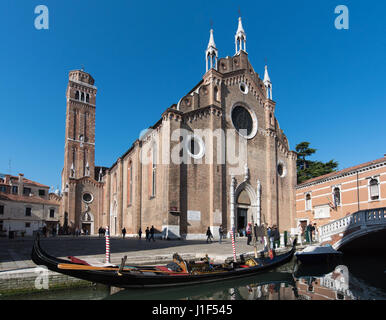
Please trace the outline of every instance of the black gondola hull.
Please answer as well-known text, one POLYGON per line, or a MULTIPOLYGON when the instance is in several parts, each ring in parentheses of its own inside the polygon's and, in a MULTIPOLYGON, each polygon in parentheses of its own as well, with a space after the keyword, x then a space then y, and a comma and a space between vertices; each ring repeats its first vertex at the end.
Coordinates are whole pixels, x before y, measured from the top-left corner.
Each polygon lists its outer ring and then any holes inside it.
MULTIPOLYGON (((183 273, 177 275, 161 274, 146 274, 123 270, 120 275, 116 270, 81 270, 59 269, 58 266, 61 263, 72 264, 76 265, 76 263, 72 263, 66 260, 56 258, 49 255, 41 248, 38 238, 34 244, 31 258, 35 264, 46 266, 49 270, 70 276, 89 281, 122 288, 149 287, 161 287, 187 285, 212 282, 230 279, 235 279, 261 273, 286 263, 292 259, 295 251, 295 244, 289 252, 284 254, 278 255, 271 261, 267 264, 254 267, 244 268, 239 268, 234 270, 222 272, 214 272, 196 275, 183 273)), ((144 266, 139 267, 144 269, 144 266)))

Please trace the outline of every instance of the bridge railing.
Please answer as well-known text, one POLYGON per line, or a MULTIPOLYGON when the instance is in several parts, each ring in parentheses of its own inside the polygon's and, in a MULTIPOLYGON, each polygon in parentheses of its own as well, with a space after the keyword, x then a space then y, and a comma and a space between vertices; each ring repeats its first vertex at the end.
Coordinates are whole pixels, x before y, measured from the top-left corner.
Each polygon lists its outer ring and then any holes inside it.
POLYGON ((374 209, 371 209, 359 211, 347 216, 324 225, 319 228, 321 242, 325 241, 333 235, 344 232, 351 229, 358 227, 362 228, 373 225, 386 224, 386 208, 378 208, 374 209))

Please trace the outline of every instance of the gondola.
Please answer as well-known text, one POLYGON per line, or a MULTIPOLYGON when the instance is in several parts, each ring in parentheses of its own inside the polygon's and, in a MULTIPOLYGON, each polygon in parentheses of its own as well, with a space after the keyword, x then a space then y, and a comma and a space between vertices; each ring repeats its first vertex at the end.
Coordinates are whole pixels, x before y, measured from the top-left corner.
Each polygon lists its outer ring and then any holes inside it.
POLYGON ((296 239, 288 252, 279 255, 275 255, 272 259, 268 257, 252 258, 235 262, 231 262, 227 264, 210 264, 208 260, 202 263, 188 263, 182 260, 186 268, 179 271, 171 270, 166 266, 125 266, 124 264, 98 267, 77 263, 70 260, 59 259, 49 255, 41 248, 39 237, 37 236, 34 243, 31 257, 33 262, 38 265, 45 265, 49 270, 96 283, 106 284, 105 285, 123 288, 131 288, 164 287, 206 283, 249 276, 264 272, 289 262, 292 258, 295 252, 296 239))

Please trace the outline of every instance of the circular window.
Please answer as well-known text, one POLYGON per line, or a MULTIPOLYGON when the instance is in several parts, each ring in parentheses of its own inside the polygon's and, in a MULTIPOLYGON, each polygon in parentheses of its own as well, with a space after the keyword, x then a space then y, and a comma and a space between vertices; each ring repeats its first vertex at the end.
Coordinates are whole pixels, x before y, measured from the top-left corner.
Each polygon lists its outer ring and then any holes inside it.
POLYGON ((248 86, 243 82, 241 82, 239 86, 240 91, 244 94, 247 94, 248 92, 248 86))
POLYGON ((186 149, 189 155, 194 158, 197 159, 202 158, 205 152, 205 150, 204 143, 200 137, 191 135, 189 136, 188 137, 186 143, 186 149))
POLYGON ((286 173, 286 170, 284 164, 281 162, 280 162, 277 167, 278 175, 281 177, 285 177, 286 173))
POLYGON ((84 193, 82 199, 83 197, 83 201, 87 203, 91 203, 93 200, 93 196, 89 193, 84 193))
POLYGON ((244 137, 250 139, 254 137, 257 131, 257 119, 254 113, 248 109, 240 105, 236 105, 231 112, 231 119, 234 126, 238 133, 244 137))

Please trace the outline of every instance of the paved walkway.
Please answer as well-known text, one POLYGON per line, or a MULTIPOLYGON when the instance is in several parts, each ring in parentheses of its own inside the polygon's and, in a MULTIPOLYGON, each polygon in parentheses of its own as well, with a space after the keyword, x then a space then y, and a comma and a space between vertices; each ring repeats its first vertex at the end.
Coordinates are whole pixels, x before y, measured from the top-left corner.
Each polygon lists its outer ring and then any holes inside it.
MULTIPOLYGON (((223 240, 221 244, 217 241, 208 244, 205 240, 157 240, 154 242, 147 242, 143 239, 141 240, 130 238, 125 239, 112 237, 110 240, 111 260, 112 263, 120 263, 121 258, 127 254, 127 264, 152 264, 170 261, 173 253, 178 252, 184 259, 191 259, 203 257, 206 254, 218 261, 224 261, 225 258, 234 256, 230 238, 223 240)), ((105 239, 92 236, 82 236, 78 237, 68 236, 58 236, 60 237, 41 238, 41 247, 51 255, 59 257, 75 256, 80 258, 98 262, 104 262, 105 256, 105 239)), ((33 237, 24 237, 26 238, 6 239, 0 238, 0 271, 13 270, 27 268, 32 268, 36 266, 30 259, 31 250, 34 242, 33 237)), ((237 255, 254 252, 253 246, 246 244, 247 238, 237 238, 235 246, 237 255)), ((262 250, 263 246, 259 243, 258 250, 262 250)))

